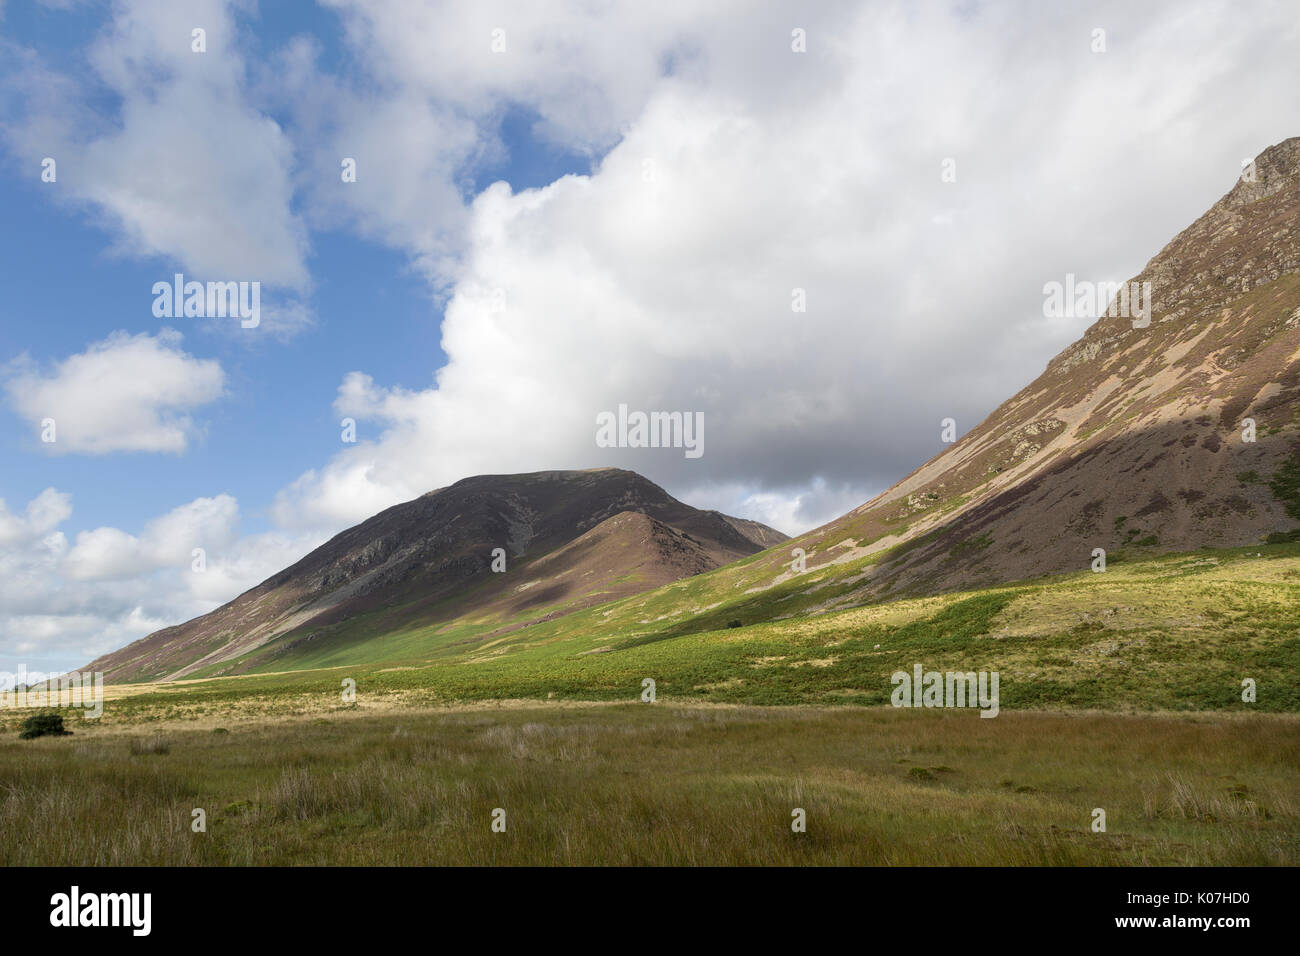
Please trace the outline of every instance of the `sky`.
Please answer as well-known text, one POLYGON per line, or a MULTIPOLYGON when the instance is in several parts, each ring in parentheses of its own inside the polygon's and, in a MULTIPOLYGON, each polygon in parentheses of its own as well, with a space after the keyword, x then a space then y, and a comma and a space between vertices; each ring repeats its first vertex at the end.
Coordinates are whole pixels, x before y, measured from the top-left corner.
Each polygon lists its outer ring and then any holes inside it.
POLYGON ((1044 283, 1126 280, 1233 185, 1245 160, 1300 131, 1294 5, 1280 2, 954 3, 798 2, 515 3, 0 0, 0 669, 64 670, 218 606, 378 510, 474 474, 617 466, 641 472, 683 500, 800 533, 859 505, 940 451, 943 418, 964 433, 1036 376, 1092 319, 1045 315, 1044 283), (703 415, 704 449, 599 447, 596 417, 619 407, 703 415), (260 319, 156 314, 154 285, 180 273, 189 281, 259 283, 260 319))

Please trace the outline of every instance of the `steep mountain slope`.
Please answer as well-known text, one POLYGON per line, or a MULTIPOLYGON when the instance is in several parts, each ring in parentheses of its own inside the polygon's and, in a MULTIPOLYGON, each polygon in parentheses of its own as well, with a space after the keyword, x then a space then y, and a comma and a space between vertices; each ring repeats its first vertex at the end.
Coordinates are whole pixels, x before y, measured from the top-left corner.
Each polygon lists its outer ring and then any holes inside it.
POLYGON ((1272 147, 1257 158, 1254 182, 1242 181, 1159 253, 1133 281, 1152 283, 1152 316, 1145 328, 1120 315, 1102 317, 1039 376, 953 445, 873 500, 794 541, 746 521, 690 509, 627 472, 551 473, 510 479, 532 482, 587 480, 600 488, 542 507, 512 486, 480 488, 504 478, 471 479, 374 517, 214 614, 155 635, 89 666, 119 680, 366 664, 422 667, 436 661, 482 664, 522 652, 564 661, 567 668, 597 652, 603 660, 648 644, 766 621, 783 621, 890 599, 994 586, 1046 575, 1088 570, 1096 548, 1104 549, 1110 566, 1169 553, 1300 538, 1300 137, 1272 147), (517 556, 508 575, 485 575, 488 549, 500 545, 517 556), (806 551, 805 571, 792 568, 793 548, 806 551))
POLYGON ((851 573, 828 606, 848 606, 887 595, 932 593, 1089 568, 1096 547, 1113 561, 1134 554, 1244 545, 1284 536, 1300 524, 1300 180, 1300 137, 1267 149, 1256 161, 1255 182, 1240 181, 1201 218, 1171 241, 1133 281, 1153 284, 1150 326, 1137 328, 1132 318, 1105 315, 1029 384, 953 445, 880 495, 846 515, 737 570, 734 583, 752 591, 792 579, 790 549, 804 547, 808 573, 834 564, 851 573), (1244 420, 1254 420, 1254 441, 1246 440, 1244 420))
POLYGON ((786 537, 766 526, 688 507, 636 473, 613 469, 470 478, 389 509, 342 533, 290 567, 207 615, 153 634, 86 666, 115 682, 181 678, 199 671, 241 672, 277 658, 306 643, 315 649, 469 616, 507 630, 711 570, 786 537), (493 550, 505 550, 506 573, 492 573, 493 550))

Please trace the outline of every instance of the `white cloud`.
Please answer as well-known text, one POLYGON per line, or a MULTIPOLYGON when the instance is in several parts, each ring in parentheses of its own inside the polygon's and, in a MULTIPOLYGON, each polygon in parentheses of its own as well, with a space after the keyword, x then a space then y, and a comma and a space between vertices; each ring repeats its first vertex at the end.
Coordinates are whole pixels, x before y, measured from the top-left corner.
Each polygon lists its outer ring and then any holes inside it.
POLYGON ((223 494, 212 498, 197 499, 150 522, 139 537, 111 527, 103 527, 79 533, 73 546, 64 560, 62 571, 71 580, 96 580, 135 577, 143 572, 166 567, 190 567, 194 549, 215 550, 233 544, 238 516, 237 501, 231 496, 223 494))
POLYGON ((355 0, 329 0, 343 21, 351 56, 347 78, 321 72, 316 43, 304 37, 291 42, 260 75, 259 91, 288 115, 294 139, 314 146, 302 151, 298 184, 307 201, 304 215, 317 227, 346 228, 406 252, 439 295, 447 290, 464 249, 468 196, 478 173, 509 158, 499 131, 503 118, 512 111, 529 119, 536 140, 581 156, 597 156, 617 142, 666 72, 696 69, 700 33, 752 29, 755 9, 739 0, 707 6, 680 0, 653 4, 593 5, 582 0, 565 0, 539 5, 492 1, 469 4, 431 4, 417 0, 400 0, 380 7, 355 0), (357 181, 342 185, 339 166, 344 156, 356 160, 357 181), (495 31, 504 31, 504 52, 493 52, 495 31))
POLYGON ((325 540, 320 534, 292 534, 274 531, 241 536, 237 501, 228 495, 200 498, 175 508, 146 523, 137 534, 108 526, 80 533, 71 547, 59 526, 72 516, 69 496, 49 488, 27 504, 20 517, 0 501, 0 670, 68 670, 153 632, 210 611, 302 557, 325 540), (191 552, 196 547, 205 548, 206 570, 195 572, 191 552))
POLYGON ((4 500, 0 498, 0 546, 21 545, 49 533, 71 515, 70 497, 52 488, 48 488, 27 504, 24 515, 13 514, 8 508, 4 500))
POLYGON ((181 5, 164 0, 124 0, 113 5, 111 22, 89 49, 90 77, 80 76, 40 61, 34 52, 7 43, 5 52, 13 65, 2 71, 13 112, 3 128, 11 148, 28 168, 38 169, 44 156, 56 159, 58 174, 54 195, 92 205, 112 232, 118 253, 175 261, 201 281, 257 281, 303 293, 309 286, 306 231, 291 208, 293 148, 282 128, 251 101, 246 85, 243 49, 229 5, 218 0, 194 0, 181 5), (206 53, 193 52, 190 33, 198 26, 206 31, 206 53), (119 104, 111 114, 102 107, 107 100, 119 104))
POLYGON ((728 514, 743 516, 785 532, 797 532, 815 527, 842 516, 863 503, 863 492, 854 484, 830 485, 822 476, 816 476, 805 486, 793 491, 754 491, 751 483, 710 484, 682 489, 681 498, 688 502, 707 502, 714 508, 728 514))
POLYGON ((198 429, 186 411, 217 399, 223 392, 224 374, 218 361, 194 358, 180 349, 181 334, 165 329, 155 336, 118 332, 44 371, 29 360, 18 361, 9 370, 4 382, 11 406, 40 434, 47 419, 54 419, 54 441, 41 445, 53 453, 105 454, 122 451, 183 452, 198 429))
MULTIPOLYGON (((427 389, 388 387, 356 372, 343 381, 336 406, 368 422, 361 441, 280 493, 274 513, 286 526, 358 520, 385 506, 474 473, 614 464, 639 470, 675 489, 716 489, 713 506, 739 500, 800 530, 825 519, 818 482, 858 504, 939 450, 939 421, 952 415, 963 432, 1027 382, 1089 323, 1043 320, 1041 285, 1062 275, 1128 276, 1233 184, 1241 157, 1296 132, 1285 49, 1300 36, 1295 20, 1268 6, 1247 17, 1211 3, 1195 17, 1133 13, 1119 3, 1090 10, 833 5, 800 14, 810 53, 790 53, 788 8, 770 6, 721 30, 708 16, 673 28, 675 46, 692 51, 669 76, 628 63, 636 94, 617 88, 608 101, 622 135, 595 172, 517 194, 498 183, 474 200, 442 330, 448 362, 427 389), (594 415, 621 402, 636 408, 705 412, 706 455, 694 462, 673 451, 605 451, 594 448, 594 415), (1098 15, 1109 25, 1110 52, 1090 52, 1098 15), (806 289, 808 312, 791 313, 791 290, 806 289), (941 162, 956 158, 957 183, 941 181, 941 162)), ((575 68, 550 64, 528 102, 557 113, 548 130, 579 149, 600 140, 562 109, 562 92, 590 62, 586 43, 623 53, 626 39, 595 16, 567 31, 575 68)), ((414 51, 442 41, 420 15, 375 24, 365 39, 401 81, 434 92, 449 84, 446 62, 414 51)), ((468 87, 475 89, 489 60, 467 52, 468 87)), ((560 41, 549 35, 525 41, 545 51, 560 41)), ((499 88, 511 89, 514 63, 503 65, 499 88)), ((654 48, 664 34, 651 31, 639 49, 654 48)))
POLYGON ((360 0, 329 0, 343 16, 352 46, 366 54, 372 74, 389 88, 403 88, 477 118, 493 114, 505 103, 525 104, 539 114, 539 133, 567 147, 593 152, 612 144, 640 109, 673 54, 681 67, 691 56, 695 36, 685 36, 716 25, 743 29, 745 4, 734 2, 709 5, 709 12, 687 0, 668 0, 655 4, 595 5, 579 0, 558 0, 544 5, 489 0, 472 4, 431 4, 417 0, 400 0, 380 8, 360 0))

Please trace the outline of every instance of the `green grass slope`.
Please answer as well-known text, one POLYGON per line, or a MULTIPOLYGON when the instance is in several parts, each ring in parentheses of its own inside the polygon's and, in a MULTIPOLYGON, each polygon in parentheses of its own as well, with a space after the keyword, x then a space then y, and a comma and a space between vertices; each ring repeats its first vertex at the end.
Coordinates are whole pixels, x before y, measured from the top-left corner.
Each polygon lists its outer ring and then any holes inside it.
POLYGON ((618 602, 505 633, 464 625, 375 636, 325 651, 299 653, 269 673, 152 687, 148 692, 111 701, 103 720, 222 714, 235 699, 257 700, 267 714, 342 708, 339 689, 345 677, 356 681, 360 700, 400 697, 427 703, 500 699, 638 700, 645 677, 654 679, 659 701, 714 701, 741 704, 888 704, 891 674, 920 663, 928 670, 998 671, 1001 710, 1036 709, 1300 711, 1300 545, 1287 543, 1250 548, 1115 560, 1104 573, 1083 572, 986 589, 811 614, 807 602, 844 588, 853 568, 822 569, 819 582, 801 581, 754 594, 736 593, 729 576, 717 571, 618 602), (1257 701, 1242 701, 1242 680, 1256 682, 1257 701))

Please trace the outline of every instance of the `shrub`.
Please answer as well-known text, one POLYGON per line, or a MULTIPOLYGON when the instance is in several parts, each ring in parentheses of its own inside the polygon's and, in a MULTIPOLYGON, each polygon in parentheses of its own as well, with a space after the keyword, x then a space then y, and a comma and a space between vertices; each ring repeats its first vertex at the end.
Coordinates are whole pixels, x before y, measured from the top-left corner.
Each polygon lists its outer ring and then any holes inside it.
POLYGON ((737 619, 728 622, 727 625, 728 628, 738 628, 743 626, 742 622, 737 619))
POLYGON ((26 718, 21 726, 20 739, 31 739, 43 736, 62 736, 72 734, 64 729, 63 718, 59 713, 41 713, 26 718))

